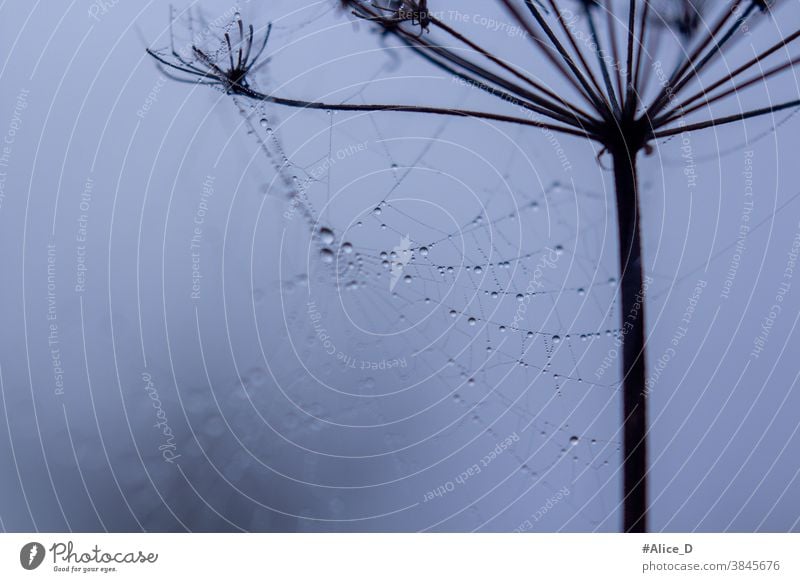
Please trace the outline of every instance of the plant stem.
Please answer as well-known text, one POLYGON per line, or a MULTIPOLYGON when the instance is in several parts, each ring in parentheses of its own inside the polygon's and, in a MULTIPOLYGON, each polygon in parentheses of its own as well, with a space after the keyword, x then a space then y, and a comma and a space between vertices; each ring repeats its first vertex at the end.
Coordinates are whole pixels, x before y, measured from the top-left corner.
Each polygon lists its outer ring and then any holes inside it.
POLYGON ((645 331, 645 291, 641 250, 636 157, 639 150, 627 145, 623 142, 611 149, 615 181, 619 244, 622 333, 623 337, 623 461, 624 487, 623 532, 643 532, 647 530, 647 421, 645 380, 646 376, 645 331))

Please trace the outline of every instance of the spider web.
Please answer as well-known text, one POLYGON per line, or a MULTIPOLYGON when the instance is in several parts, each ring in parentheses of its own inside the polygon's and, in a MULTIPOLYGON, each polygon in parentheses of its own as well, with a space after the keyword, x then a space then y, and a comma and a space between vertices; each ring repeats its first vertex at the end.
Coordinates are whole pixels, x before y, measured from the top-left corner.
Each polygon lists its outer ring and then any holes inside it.
POLYGON ((605 243, 608 220, 603 195, 540 175, 534 188, 519 185, 515 145, 506 145, 506 167, 485 168, 492 177, 468 184, 458 173, 464 160, 436 163, 437 150, 452 150, 452 121, 441 122, 429 137, 397 138, 384 132, 380 114, 354 122, 349 116, 329 114, 327 128, 314 139, 325 154, 305 164, 302 151, 287 155, 265 109, 244 109, 264 153, 294 185, 280 221, 268 220, 269 228, 283 229, 278 298, 255 310, 259 333, 274 333, 271 322, 279 300, 287 345, 280 355, 262 352, 283 406, 262 415, 269 426, 284 426, 284 444, 306 455, 307 486, 336 510, 323 522, 308 520, 309 529, 364 527, 383 529, 590 529, 615 527, 618 451, 616 362, 601 371, 600 362, 614 353, 620 337, 615 306, 616 283, 605 243), (495 459, 490 453, 509 438, 514 442, 495 459), (456 481, 478 462, 482 472, 456 481), (361 508, 364 490, 376 498, 361 508), (544 510, 556 495, 562 507, 544 510))
MULTIPOLYGON (((214 453, 218 430, 200 441, 249 515, 236 526, 253 530, 510 531, 617 530, 619 507, 619 315, 616 309, 616 256, 601 170, 589 156, 599 180, 593 187, 575 183, 560 145, 541 132, 460 120, 419 118, 402 115, 288 111, 235 99, 244 125, 258 146, 245 170, 263 182, 264 196, 248 243, 231 246, 226 253, 239 262, 249 255, 252 321, 227 331, 239 383, 218 412, 237 440, 239 450, 214 453), (243 343, 257 344, 259 357, 232 347, 243 343)), ((399 64, 389 54, 366 77, 380 81, 399 64)), ((371 83, 349 93, 347 101, 367 99, 371 83)), ((228 302, 224 308, 232 313, 243 308, 228 302)))

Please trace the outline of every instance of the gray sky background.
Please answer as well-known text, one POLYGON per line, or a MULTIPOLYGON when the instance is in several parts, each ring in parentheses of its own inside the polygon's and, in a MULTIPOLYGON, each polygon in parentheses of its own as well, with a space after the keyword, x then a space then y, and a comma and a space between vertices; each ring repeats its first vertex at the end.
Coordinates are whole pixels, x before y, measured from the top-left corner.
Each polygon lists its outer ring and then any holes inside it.
MULTIPOLYGON (((165 80, 143 49, 168 46, 166 2, 75 2, 0 2, 0 139, 6 139, 0 189, 0 322, 0 525, 4 530, 512 531, 618 531, 620 519, 619 361, 598 372, 615 345, 616 248, 612 182, 595 145, 510 125, 399 114, 352 114, 255 107, 210 89, 165 80), (412 249, 394 287, 381 254, 412 249), (295 211, 288 197, 294 177, 306 195, 295 211), (519 331, 511 328, 520 305, 527 306, 519 331), (539 294, 517 301, 532 283, 539 294)), ((657 531, 797 531, 800 527, 797 334, 800 269, 785 277, 800 236, 798 119, 791 113, 661 142, 641 162, 643 225, 648 292, 651 441, 651 527, 657 531), (685 174, 687 146, 694 161, 695 185, 685 174), (737 249, 737 237, 744 222, 752 228, 737 249), (759 334, 766 338, 762 353, 752 355, 759 334), (752 213, 744 211, 752 187, 752 213)), ((241 14, 261 32, 270 20, 275 26, 255 86, 287 96, 330 101, 420 103, 513 111, 513 107, 465 87, 321 2, 240 2, 241 14)), ((458 27, 561 92, 568 91, 493 2, 459 1, 458 27)), ((787 0, 708 73, 711 81, 800 23, 799 4, 787 0)), ((721 114, 797 97, 797 79, 790 73, 714 109, 721 114)), ((200 4, 208 20, 228 24, 236 8, 223 0, 200 4)), ((185 18, 175 26, 179 46, 188 40, 185 18)))

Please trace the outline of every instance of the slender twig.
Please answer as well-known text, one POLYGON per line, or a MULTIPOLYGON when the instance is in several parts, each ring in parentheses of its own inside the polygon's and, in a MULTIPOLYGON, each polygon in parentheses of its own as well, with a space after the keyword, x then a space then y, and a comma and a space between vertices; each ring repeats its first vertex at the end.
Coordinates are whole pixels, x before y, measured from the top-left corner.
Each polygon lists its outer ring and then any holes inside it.
POLYGON ((675 112, 686 109, 691 104, 699 99, 703 98, 710 92, 726 83, 731 82, 741 74, 764 60, 782 48, 788 48, 788 45, 800 37, 800 28, 793 33, 759 54, 749 61, 727 74, 717 81, 705 87, 679 104, 675 106, 675 112))
POLYGON ((720 54, 723 48, 757 7, 754 1, 744 11, 734 22, 720 39, 719 41, 715 42, 710 51, 700 60, 692 63, 687 73, 679 80, 674 84, 673 93, 677 94, 682 88, 692 80, 696 79, 708 63, 716 56, 720 54))
MULTIPOLYGON (((398 38, 408 46, 414 48, 421 48, 420 54, 435 53, 442 57, 445 61, 465 69, 482 78, 487 83, 479 82, 474 78, 455 71, 451 66, 446 66, 441 60, 427 59, 449 73, 456 75, 471 84, 502 99, 574 127, 582 127, 593 124, 594 120, 589 116, 563 109, 545 99, 494 73, 444 47, 426 40, 419 35, 412 34, 395 25, 394 21, 386 19, 369 7, 363 7, 359 13, 361 17, 382 25, 386 31, 398 38), (501 86, 506 91, 501 91, 488 83, 501 86)), ((436 20, 431 17, 431 24, 436 20)))
POLYGON ((595 94, 605 101, 605 107, 611 110, 612 106, 597 80, 582 51, 576 41, 574 35, 564 20, 563 16, 556 5, 554 0, 549 0, 550 5, 564 34, 567 38, 576 55, 593 86, 595 90, 595 94))
POLYGON ((648 530, 648 487, 645 313, 644 263, 641 245, 637 156, 653 140, 738 122, 800 107, 800 99, 687 124, 687 116, 718 103, 740 91, 767 80, 800 64, 800 56, 792 57, 743 81, 740 76, 800 37, 799 29, 688 98, 682 94, 693 81, 702 81, 703 72, 740 38, 735 35, 757 9, 768 11, 768 0, 733 0, 700 37, 692 39, 699 28, 697 6, 684 0, 684 12, 670 25, 677 26, 684 42, 693 49, 687 54, 679 43, 674 68, 648 106, 642 105, 659 58, 665 31, 659 26, 649 32, 651 0, 628 0, 627 26, 615 16, 611 0, 581 0, 597 55, 602 84, 580 45, 580 37, 566 21, 555 0, 547 0, 552 13, 544 5, 544 0, 496 0, 514 19, 557 73, 589 106, 588 110, 573 104, 571 99, 548 88, 535 76, 501 58, 429 12, 427 0, 403 0, 385 5, 369 0, 340 0, 342 5, 352 7, 353 14, 377 25, 438 69, 517 108, 519 115, 426 105, 328 103, 288 98, 255 89, 248 80, 270 60, 261 58, 271 27, 256 54, 252 56, 255 35, 252 25, 245 28, 237 14, 238 44, 233 43, 228 31, 221 36, 225 59, 192 45, 192 57, 184 57, 175 48, 172 26, 174 11, 170 10, 170 54, 147 50, 165 75, 177 81, 216 86, 234 97, 302 109, 361 112, 383 111, 461 117, 529 126, 598 142, 613 157, 619 250, 622 312, 632 330, 625 338, 622 361, 623 447, 623 531, 640 532, 648 530), (613 73, 605 58, 594 10, 606 10, 607 35, 614 62, 613 73), (431 28, 458 41, 451 48, 430 38, 431 28), (626 34, 625 63, 620 60, 619 37, 626 34), (558 23, 552 27, 545 16, 558 23))
POLYGON ((605 117, 605 108, 601 100, 572 74, 562 61, 554 53, 558 51, 542 39, 539 34, 530 24, 516 6, 509 0, 500 0, 516 21, 525 31, 528 37, 533 41, 536 46, 545 56, 559 71, 564 79, 571 84, 586 101, 591 104, 596 112, 605 117))
POLYGON ((594 4, 587 1, 583 3, 583 8, 588 21, 591 36, 594 43, 597 47, 596 53, 606 89, 606 93, 611 101, 615 115, 620 115, 621 111, 621 107, 617 98, 610 76, 608 65, 603 56, 603 51, 600 38, 598 34, 594 17, 594 4))
POLYGON ((266 94, 244 87, 236 87, 234 93, 259 101, 303 109, 337 111, 359 111, 363 112, 384 111, 419 113, 492 120, 537 127, 570 135, 593 139, 597 139, 597 136, 587 131, 546 123, 536 120, 487 112, 452 108, 444 108, 410 105, 388 104, 362 104, 328 103, 285 98, 266 94))
POLYGON ((742 0, 735 0, 730 9, 725 11, 714 26, 691 54, 680 62, 658 96, 648 108, 647 118, 653 118, 658 114, 663 106, 667 103, 671 95, 675 94, 674 87, 679 80, 700 56, 734 14, 742 0))
POLYGON ((623 107, 627 110, 632 110, 636 108, 633 102, 636 93, 633 80, 635 32, 636 14, 636 0, 629 0, 629 10, 627 42, 626 79, 627 89, 623 107))
POLYGON ((612 10, 611 4, 611 0, 606 0, 606 6, 605 6, 607 26, 609 38, 609 42, 611 46, 615 67, 617 87, 620 101, 624 108, 625 93, 623 88, 622 67, 616 32, 615 21, 612 10))
MULTIPOLYGON (((562 59, 586 93, 594 101, 599 112, 605 117, 607 113, 609 114, 607 102, 594 92, 582 71, 578 67, 546 21, 532 0, 524 0, 526 6, 538 24, 541 29, 550 41, 556 52, 562 59)), ((509 0, 502 0, 504 3, 509 4, 509 0)))
POLYGON ((757 75, 747 80, 740 83, 734 83, 734 86, 721 93, 704 98, 701 102, 691 107, 673 112, 670 116, 663 120, 657 120, 656 125, 665 125, 674 121, 682 117, 686 117, 696 111, 709 106, 730 96, 736 94, 749 87, 766 80, 780 73, 792 68, 800 62, 800 56, 797 56, 782 64, 768 69, 757 75))
POLYGON ((631 107, 634 111, 637 107, 642 96, 639 91, 643 90, 640 85, 640 79, 642 67, 644 48, 647 41, 647 21, 651 4, 651 0, 645 0, 643 10, 641 11, 639 28, 640 34, 638 41, 635 70, 634 72, 632 89, 637 103, 631 107))
POLYGON ((591 115, 568 101, 562 98, 552 91, 508 63, 504 60, 500 59, 479 45, 441 21, 434 17, 431 17, 431 23, 440 28, 452 36, 477 52, 486 58, 509 72, 519 79, 529 84, 534 88, 549 97, 553 102, 542 100, 549 108, 557 112, 564 114, 569 110, 574 114, 581 117, 588 122, 592 120, 591 115))
POLYGON ((685 132, 690 132, 717 126, 728 124, 753 118, 767 115, 791 108, 800 107, 800 99, 764 108, 749 111, 720 118, 713 118, 705 121, 676 128, 657 131, 652 133, 652 137, 658 139, 675 135, 685 132))

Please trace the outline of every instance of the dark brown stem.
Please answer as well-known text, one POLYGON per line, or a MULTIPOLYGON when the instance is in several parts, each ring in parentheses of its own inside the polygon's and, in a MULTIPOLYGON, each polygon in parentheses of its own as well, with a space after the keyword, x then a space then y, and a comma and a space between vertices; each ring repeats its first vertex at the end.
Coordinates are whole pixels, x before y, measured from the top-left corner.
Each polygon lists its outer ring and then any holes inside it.
POLYGON ((602 99, 606 101, 606 105, 610 111, 612 106, 605 96, 604 92, 587 62, 586 59, 571 30, 567 25, 559 9, 554 0, 549 0, 549 3, 555 15, 564 34, 567 38, 574 52, 577 56, 583 69, 586 73, 595 88, 596 94, 602 99))
POLYGON ((509 0, 500 0, 517 22, 546 57, 559 71, 564 79, 568 81, 592 106, 601 115, 606 116, 606 109, 603 103, 591 89, 578 70, 578 75, 574 74, 576 67, 562 50, 559 54, 558 48, 559 44, 551 44, 542 39, 526 19, 518 8, 509 0))
POLYGON ((549 97, 553 102, 540 98, 543 103, 554 111, 564 113, 568 110, 588 121, 592 120, 591 116, 583 110, 563 99, 555 93, 509 64, 505 61, 497 57, 482 47, 443 22, 433 17, 431 19, 432 24, 440 28, 452 36, 513 75, 549 97))
POLYGON ((733 123, 753 118, 772 114, 783 110, 800 107, 800 100, 793 100, 793 101, 782 103, 777 105, 749 111, 720 118, 715 118, 700 122, 688 125, 680 125, 674 128, 652 132, 652 138, 659 139, 679 134, 733 123))
POLYGON ((777 66, 770 68, 756 76, 740 83, 732 80, 733 86, 725 91, 715 95, 707 96, 700 102, 688 108, 678 110, 673 112, 670 116, 656 121, 655 126, 665 125, 700 110, 756 84, 761 83, 776 75, 792 68, 800 62, 800 56, 794 58, 787 62, 777 66))
POLYGON ((626 95, 623 106, 626 111, 635 109, 635 105, 632 104, 635 97, 635 88, 633 79, 634 57, 634 47, 636 14, 636 0, 630 0, 629 5, 629 13, 627 37, 626 80, 626 95))
POLYGON ((636 157, 639 148, 626 144, 622 139, 620 144, 611 149, 615 179, 619 245, 622 331, 623 337, 623 474, 624 478, 623 521, 623 532, 647 532, 647 419, 645 381, 646 377, 645 346, 645 293, 641 247, 636 157))
POLYGON ((726 7, 724 12, 715 25, 695 49, 690 56, 683 60, 669 79, 657 97, 649 107, 647 117, 654 118, 669 101, 671 95, 676 95, 675 87, 677 83, 697 60, 703 52, 732 17, 734 13, 739 7, 741 0, 736 0, 729 9, 726 7))
POLYGON ((600 37, 598 33, 593 14, 595 7, 587 3, 583 3, 583 10, 588 22, 590 29, 590 33, 597 48, 595 52, 603 78, 607 94, 611 101, 615 116, 621 115, 621 108, 616 96, 615 90, 612 83, 607 63, 602 56, 604 51, 602 49, 600 37))
POLYGON ((696 101, 707 97, 708 93, 729 82, 733 82, 739 75, 756 65, 782 48, 788 48, 788 45, 800 37, 800 30, 798 30, 787 37, 769 48, 717 81, 705 87, 673 108, 673 113, 685 110, 688 106, 696 101))
POLYGON ((389 104, 358 104, 326 103, 284 98, 266 94, 242 86, 236 85, 228 89, 232 93, 260 101, 297 108, 318 110, 341 111, 359 111, 363 112, 384 111, 418 113, 482 119, 512 123, 540 128, 571 135, 597 140, 597 136, 589 132, 542 122, 535 119, 529 119, 480 111, 451 108, 441 108, 424 106, 389 104))
POLYGON ((615 65, 616 79, 620 102, 624 106, 625 93, 623 87, 623 82, 622 78, 620 54, 616 32, 615 21, 611 5, 611 0, 606 0, 606 18, 610 45, 612 50, 612 54, 615 65))

